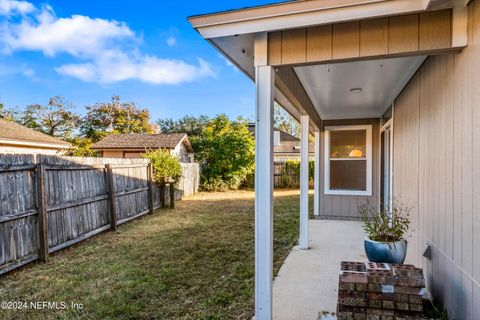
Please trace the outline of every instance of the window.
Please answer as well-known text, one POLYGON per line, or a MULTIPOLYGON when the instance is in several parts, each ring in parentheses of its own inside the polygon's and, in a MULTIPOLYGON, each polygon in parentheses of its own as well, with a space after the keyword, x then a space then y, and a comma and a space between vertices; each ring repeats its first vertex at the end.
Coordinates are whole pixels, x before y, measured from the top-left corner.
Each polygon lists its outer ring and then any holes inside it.
POLYGON ((372 125, 360 125, 358 126, 331 126, 325 128, 325 194, 340 195, 362 195, 371 196, 372 192, 372 125))

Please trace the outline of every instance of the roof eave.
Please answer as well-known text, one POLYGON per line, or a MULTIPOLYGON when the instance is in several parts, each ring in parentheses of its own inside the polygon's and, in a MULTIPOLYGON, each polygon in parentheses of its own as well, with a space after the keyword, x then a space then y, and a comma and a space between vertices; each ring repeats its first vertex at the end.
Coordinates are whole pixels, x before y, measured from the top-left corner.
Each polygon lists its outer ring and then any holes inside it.
POLYGON ((2 139, 0 139, 0 144, 12 145, 19 146, 31 147, 35 147, 39 148, 39 147, 55 149, 69 149, 72 145, 69 143, 62 144, 58 144, 43 142, 39 142, 24 140, 2 139))
MULTIPOLYGON (((189 21, 205 39, 251 33, 264 32, 297 28, 308 26, 342 22, 423 11, 429 8, 431 0, 312 0, 308 1, 297 1, 282 3, 259 7, 190 17, 189 21)), ((452 7, 456 0, 451 0, 452 7)))

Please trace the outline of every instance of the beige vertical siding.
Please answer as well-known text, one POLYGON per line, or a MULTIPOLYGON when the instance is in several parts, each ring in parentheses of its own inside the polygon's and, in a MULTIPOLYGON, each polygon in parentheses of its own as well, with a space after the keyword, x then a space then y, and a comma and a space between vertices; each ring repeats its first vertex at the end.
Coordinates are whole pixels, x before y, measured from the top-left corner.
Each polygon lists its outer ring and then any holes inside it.
POLYGON ((270 32, 268 38, 268 63, 273 66, 307 64, 366 58, 411 55, 412 53, 423 54, 438 53, 439 50, 447 50, 452 48, 452 13, 450 9, 443 10, 387 17, 383 18, 355 21, 281 31, 270 32))
POLYGON ((480 319, 480 95, 480 1, 476 0, 469 6, 469 44, 461 53, 429 57, 395 102, 394 133, 394 195, 414 206, 411 218, 412 228, 407 261, 423 267, 426 272, 430 292, 447 306, 455 319, 470 320, 480 319), (431 243, 433 255, 432 262, 422 257, 426 243, 431 243))
POLYGON ((320 216, 323 218, 349 219, 358 220, 360 217, 358 211, 358 204, 363 203, 367 201, 372 204, 379 204, 379 187, 380 157, 380 119, 352 119, 350 120, 326 120, 322 121, 321 140, 321 151, 322 155, 321 159, 320 176, 320 216), (372 124, 372 163, 373 167, 372 176, 372 196, 356 196, 334 195, 324 195, 324 158, 323 149, 325 145, 325 137, 324 126, 356 125, 367 125, 372 124))

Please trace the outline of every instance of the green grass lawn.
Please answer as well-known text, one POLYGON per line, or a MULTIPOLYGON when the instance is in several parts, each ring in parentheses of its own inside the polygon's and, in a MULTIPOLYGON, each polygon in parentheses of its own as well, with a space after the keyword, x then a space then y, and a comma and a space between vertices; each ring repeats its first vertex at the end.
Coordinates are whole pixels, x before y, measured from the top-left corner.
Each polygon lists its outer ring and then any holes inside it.
MULTIPOLYGON (((120 226, 118 232, 107 232, 54 255, 46 264, 37 263, 0 278, 0 301, 39 301, 76 303, 84 305, 82 310, 33 310, 12 311, 0 310, 0 319, 249 319, 253 316, 254 300, 253 284, 254 280, 254 236, 253 193, 245 191, 224 193, 201 193, 179 202, 175 210, 158 210, 155 214, 120 226)), ((276 273, 291 248, 297 242, 299 205, 297 192, 282 191, 276 192, 274 230, 274 264, 276 273)))

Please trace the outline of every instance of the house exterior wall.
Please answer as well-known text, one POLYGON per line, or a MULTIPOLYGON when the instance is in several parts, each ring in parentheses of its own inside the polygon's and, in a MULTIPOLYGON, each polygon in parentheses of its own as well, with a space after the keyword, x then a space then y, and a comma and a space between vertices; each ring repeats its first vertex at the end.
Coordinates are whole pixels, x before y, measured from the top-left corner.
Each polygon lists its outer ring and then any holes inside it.
MULTIPOLYGON (((134 150, 129 149, 127 150, 119 149, 121 150, 102 150, 102 157, 119 158, 141 158, 142 153, 146 153, 144 149, 134 150)), ((189 163, 193 162, 193 158, 186 148, 184 144, 180 143, 175 149, 170 149, 170 153, 179 159, 183 163, 189 163)))
POLYGON ((0 144, 0 153, 5 154, 36 154, 55 155, 60 154, 64 151, 60 149, 55 149, 36 147, 20 146, 10 145, 0 144))
POLYGON ((123 158, 123 150, 102 150, 102 156, 108 158, 123 158))
POLYGON ((394 195, 412 206, 410 235, 407 262, 424 268, 428 288, 432 295, 447 307, 453 318, 465 320, 480 319, 480 146, 480 1, 476 0, 469 5, 468 46, 461 53, 429 57, 395 102, 394 115, 394 195), (422 256, 427 243, 431 244, 432 254, 431 262, 422 256))
POLYGON ((185 163, 189 163, 193 162, 193 158, 191 153, 189 153, 184 144, 185 143, 179 143, 175 148, 171 150, 171 154, 178 158, 180 161, 181 162, 185 163))
POLYGON ((380 119, 350 119, 348 120, 326 120, 322 121, 321 138, 321 143, 320 180, 319 214, 321 218, 357 220, 361 218, 358 211, 358 205, 367 201, 372 204, 379 204, 379 195, 380 149, 380 119), (325 168, 325 161, 323 152, 325 144, 325 126, 341 126, 343 125, 372 125, 372 196, 331 195, 326 195, 324 182, 325 168))

